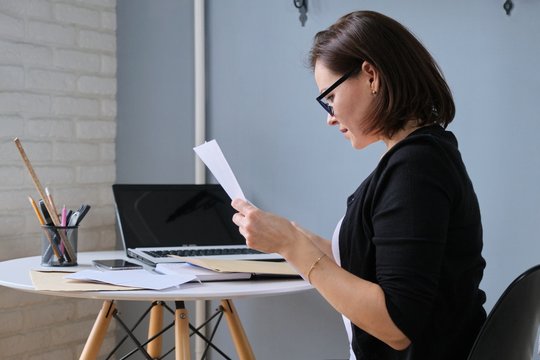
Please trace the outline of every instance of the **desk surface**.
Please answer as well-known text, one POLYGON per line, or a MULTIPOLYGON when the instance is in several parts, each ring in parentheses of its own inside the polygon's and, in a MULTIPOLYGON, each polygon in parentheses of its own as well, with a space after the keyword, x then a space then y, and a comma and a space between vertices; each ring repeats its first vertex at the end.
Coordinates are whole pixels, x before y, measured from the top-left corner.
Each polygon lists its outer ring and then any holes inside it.
MULTIPOLYGON (((211 282, 182 284, 178 289, 162 291, 147 290, 125 291, 38 291, 34 289, 30 276, 30 270, 40 268, 40 256, 33 256, 0 262, 0 285, 15 289, 41 294, 67 297, 101 299, 108 300, 152 301, 157 300, 209 300, 232 299, 289 294, 305 291, 313 288, 306 281, 298 279, 262 280, 211 282)), ((92 268, 92 259, 102 259, 125 258, 125 254, 120 251, 107 251, 105 252, 82 252, 78 254, 78 260, 79 266, 74 269, 83 269, 92 268)))

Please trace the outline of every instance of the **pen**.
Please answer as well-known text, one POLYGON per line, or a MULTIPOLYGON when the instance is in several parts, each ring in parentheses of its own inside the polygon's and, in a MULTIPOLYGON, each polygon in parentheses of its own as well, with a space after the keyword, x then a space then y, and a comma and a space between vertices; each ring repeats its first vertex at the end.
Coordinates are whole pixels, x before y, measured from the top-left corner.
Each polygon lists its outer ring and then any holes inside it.
MULTIPOLYGON (((67 220, 67 213, 65 205, 62 207, 61 214, 61 226, 64 227, 68 224, 66 222, 67 220)), ((60 250, 63 254, 64 251, 64 247, 62 242, 60 245, 60 250)))
POLYGON ((82 204, 80 208, 71 215, 68 224, 68 226, 78 226, 84 217, 88 212, 90 210, 91 206, 86 204, 82 204))
MULTIPOLYGON (((48 254, 51 248, 55 255, 61 263, 64 261, 54 243, 54 241, 47 230, 43 230, 47 232, 46 233, 47 238, 50 244, 50 245, 47 250, 44 254, 44 259, 46 263, 50 257, 48 254)), ((38 218, 40 225, 46 225, 46 223, 33 198, 31 196, 27 196, 38 218)))
POLYGON ((62 208, 61 215, 61 226, 67 226, 67 210, 65 204, 62 208))
POLYGON ((49 225, 49 226, 53 225, 53 222, 50 216, 44 201, 45 200, 41 199, 39 200, 39 204, 43 218, 45 222, 45 225, 49 225))
POLYGON ((66 226, 68 226, 70 219, 73 213, 73 212, 70 208, 67 212, 66 217, 66 226))

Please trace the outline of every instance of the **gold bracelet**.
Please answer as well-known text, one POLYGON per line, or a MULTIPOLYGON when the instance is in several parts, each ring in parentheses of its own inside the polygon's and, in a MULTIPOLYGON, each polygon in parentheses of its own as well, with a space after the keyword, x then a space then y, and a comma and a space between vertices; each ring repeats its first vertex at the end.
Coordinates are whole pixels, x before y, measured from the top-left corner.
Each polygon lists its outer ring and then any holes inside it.
POLYGON ((309 283, 310 285, 311 283, 310 277, 311 273, 320 261, 320 260, 326 256, 327 255, 323 253, 320 257, 315 260, 311 266, 307 274, 307 279, 309 283))

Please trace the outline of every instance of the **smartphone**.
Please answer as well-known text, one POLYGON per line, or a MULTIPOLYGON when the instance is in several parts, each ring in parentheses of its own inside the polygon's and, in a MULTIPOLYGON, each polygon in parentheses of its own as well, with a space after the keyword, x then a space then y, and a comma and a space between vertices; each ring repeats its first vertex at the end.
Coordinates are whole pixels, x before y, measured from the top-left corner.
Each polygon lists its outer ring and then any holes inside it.
POLYGON ((108 260, 93 260, 93 263, 98 267, 103 269, 112 270, 122 270, 135 269, 139 269, 143 268, 142 265, 141 265, 134 263, 121 259, 112 259, 108 260))

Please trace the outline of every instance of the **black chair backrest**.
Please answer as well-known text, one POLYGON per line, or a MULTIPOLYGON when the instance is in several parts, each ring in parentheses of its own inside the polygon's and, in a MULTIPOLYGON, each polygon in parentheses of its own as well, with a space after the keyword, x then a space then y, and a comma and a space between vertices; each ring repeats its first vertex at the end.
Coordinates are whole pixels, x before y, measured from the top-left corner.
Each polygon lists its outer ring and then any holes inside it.
POLYGON ((467 360, 529 360, 533 359, 534 346, 540 320, 540 264, 523 273, 512 282, 501 296, 490 313, 477 338, 467 360))

